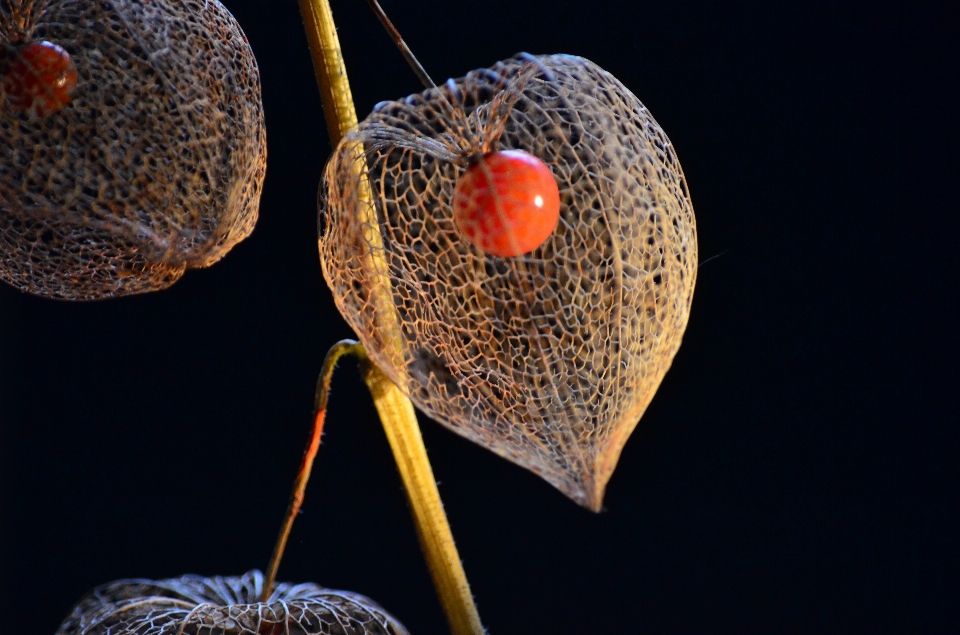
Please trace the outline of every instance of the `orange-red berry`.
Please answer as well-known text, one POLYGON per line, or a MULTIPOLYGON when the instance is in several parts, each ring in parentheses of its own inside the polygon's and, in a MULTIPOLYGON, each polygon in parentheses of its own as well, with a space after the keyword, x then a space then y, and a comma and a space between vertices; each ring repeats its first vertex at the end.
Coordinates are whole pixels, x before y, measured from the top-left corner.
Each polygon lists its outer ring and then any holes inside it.
POLYGON ((77 85, 77 70, 68 53, 62 48, 49 42, 43 41, 29 43, 13 50, 12 58, 9 62, 3 77, 3 89, 10 107, 23 113, 28 113, 41 118, 57 113, 69 103, 77 85))
POLYGON ((545 242, 555 229, 558 222, 560 202, 558 186, 548 166, 537 157, 521 150, 507 150, 487 154, 467 169, 455 186, 453 200, 453 214, 456 227, 472 244, 485 253, 501 257, 515 257, 531 252, 545 242))

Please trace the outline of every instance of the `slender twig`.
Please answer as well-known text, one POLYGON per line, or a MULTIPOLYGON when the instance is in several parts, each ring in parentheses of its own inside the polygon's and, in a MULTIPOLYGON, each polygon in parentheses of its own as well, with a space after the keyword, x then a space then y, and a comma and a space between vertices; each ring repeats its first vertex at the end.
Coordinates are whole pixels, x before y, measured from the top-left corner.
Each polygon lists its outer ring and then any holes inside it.
POLYGON ((426 88, 436 88, 436 85, 416 58, 401 36, 399 32, 394 26, 376 0, 367 0, 368 4, 392 39, 406 60, 408 64, 426 88))
POLYGON ((360 344, 352 340, 342 340, 333 346, 326 355, 317 383, 315 399, 314 424, 298 473, 295 479, 286 513, 270 560, 260 602, 267 602, 271 594, 278 570, 293 524, 303 503, 305 492, 311 473, 313 464, 320 444, 327 406, 327 402, 332 375, 337 363, 342 356, 362 350, 360 344))
MULTIPOLYGON (((450 530, 423 445, 412 402, 371 363, 364 375, 389 440, 397 435, 410 441, 391 444, 408 496, 428 566, 452 631, 456 635, 483 635, 483 630, 450 530)), ((328 0, 299 0, 332 142, 335 146, 345 133, 358 123, 336 30, 328 0)), ((386 269, 368 262, 371 276, 368 280, 377 310, 377 326, 389 342, 402 341, 395 311, 380 310, 381 303, 388 308, 391 294, 389 280, 377 273, 386 269)), ((369 186, 361 170, 360 176, 361 196, 368 196, 369 186)), ((379 226, 375 217, 359 220, 376 231, 379 226)), ((379 244, 379 236, 371 236, 371 242, 379 244)), ((378 256, 377 249, 372 249, 374 259, 378 256)), ((362 206, 369 214, 371 206, 362 206)), ((362 169, 358 159, 357 170, 362 169)))

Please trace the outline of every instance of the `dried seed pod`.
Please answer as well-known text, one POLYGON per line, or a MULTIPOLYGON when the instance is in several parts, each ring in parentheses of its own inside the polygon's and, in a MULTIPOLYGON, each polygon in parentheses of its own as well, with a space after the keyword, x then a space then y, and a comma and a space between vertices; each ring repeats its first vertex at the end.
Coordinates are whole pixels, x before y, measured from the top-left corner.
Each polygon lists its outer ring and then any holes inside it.
POLYGON ((247 40, 229 12, 216 0, 185 0, 76 2, 72 0, 0 0, 0 215, 0 278, 24 291, 64 299, 94 299, 166 288, 188 269, 211 265, 251 232, 256 220, 265 169, 266 148, 258 69, 247 40), (42 83, 55 74, 34 63, 24 64, 20 52, 45 41, 65 52, 75 69, 75 90, 54 92, 42 83), (29 99, 36 101, 37 107, 21 107, 29 99))
POLYGON ((341 311, 376 362, 422 410, 452 430, 537 473, 581 505, 597 510, 625 441, 652 398, 679 347, 691 304, 697 267, 695 221, 683 174, 670 141, 641 102, 613 77, 586 59, 563 55, 535 57, 522 55, 398 102, 383 102, 340 143, 327 167, 320 195, 321 236, 320 248, 323 271, 341 311), (537 249, 517 258, 486 255, 458 233, 451 204, 456 184, 476 155, 504 149, 524 150, 546 162, 560 186, 560 220, 554 233, 537 249))
POLYGON ((258 602, 264 583, 262 574, 256 570, 239 577, 221 577, 207 578, 190 575, 168 580, 125 580, 113 582, 94 589, 76 605, 57 631, 57 635, 177 635, 186 633, 213 635, 409 635, 404 626, 372 600, 356 593, 327 589, 311 583, 295 585, 281 583, 276 586, 267 602, 258 602))

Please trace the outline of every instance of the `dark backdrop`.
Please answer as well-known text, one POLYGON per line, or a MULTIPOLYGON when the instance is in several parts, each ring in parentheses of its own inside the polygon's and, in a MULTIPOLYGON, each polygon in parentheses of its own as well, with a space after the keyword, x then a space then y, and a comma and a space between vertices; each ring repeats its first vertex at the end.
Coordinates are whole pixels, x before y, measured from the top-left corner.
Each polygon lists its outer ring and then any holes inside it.
MULTIPOLYGON (((579 508, 530 474, 424 420, 424 436, 479 609, 491 634, 957 632, 959 628, 957 310, 956 240, 958 17, 955 3, 637 2, 498 0, 468 3, 388 0, 385 5, 427 69, 437 78, 456 76, 519 52, 579 54, 598 62, 638 95, 669 134, 685 169, 697 215, 701 261, 720 254, 700 269, 689 329, 672 369, 625 449, 599 516, 579 508)), ((259 59, 268 129, 269 161, 259 225, 251 237, 210 270, 190 272, 169 291, 114 301, 72 304, 37 299, 0 287, 0 603, 5 631, 51 635, 74 601, 91 587, 117 578, 236 573, 266 565, 309 424, 313 386, 325 350, 348 332, 322 280, 316 252, 315 191, 330 146, 295 0, 229 0, 259 59)), ((397 615, 416 634, 445 632, 445 622, 423 564, 392 457, 354 365, 337 374, 324 446, 280 578, 365 592, 397 615)), ((334 0, 358 112, 420 88, 361 0, 334 0)))

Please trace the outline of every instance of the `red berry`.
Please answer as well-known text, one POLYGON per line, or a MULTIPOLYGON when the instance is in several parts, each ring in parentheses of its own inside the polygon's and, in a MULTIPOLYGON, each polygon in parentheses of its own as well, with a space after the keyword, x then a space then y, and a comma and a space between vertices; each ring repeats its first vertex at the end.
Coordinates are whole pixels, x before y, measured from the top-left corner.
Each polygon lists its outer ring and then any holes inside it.
POLYGON ((70 101, 77 85, 77 70, 68 53, 62 48, 49 42, 44 41, 26 44, 16 49, 3 77, 3 87, 8 103, 13 109, 42 118, 56 113, 63 109, 70 101))
POLYGON ((507 150, 486 154, 462 175, 455 186, 453 200, 454 220, 458 229, 472 244, 485 253, 501 257, 516 257, 532 251, 544 243, 553 232, 558 222, 560 202, 557 183, 548 166, 537 157, 521 150, 507 150))

